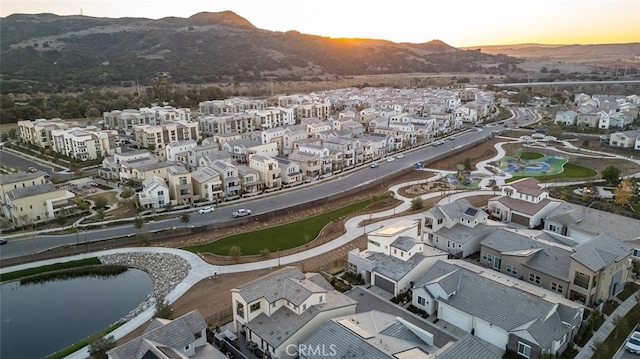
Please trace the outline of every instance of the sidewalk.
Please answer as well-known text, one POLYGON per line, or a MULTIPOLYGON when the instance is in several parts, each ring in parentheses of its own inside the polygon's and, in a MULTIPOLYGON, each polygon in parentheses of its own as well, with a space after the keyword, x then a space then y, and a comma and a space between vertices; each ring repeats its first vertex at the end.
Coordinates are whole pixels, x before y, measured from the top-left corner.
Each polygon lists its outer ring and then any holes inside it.
POLYGON ((624 302, 620 304, 593 335, 592 337, 579 352, 575 359, 590 359, 594 353, 592 346, 595 342, 603 343, 615 328, 613 321, 616 316, 624 316, 638 303, 635 297, 640 291, 638 291, 625 300, 624 302))

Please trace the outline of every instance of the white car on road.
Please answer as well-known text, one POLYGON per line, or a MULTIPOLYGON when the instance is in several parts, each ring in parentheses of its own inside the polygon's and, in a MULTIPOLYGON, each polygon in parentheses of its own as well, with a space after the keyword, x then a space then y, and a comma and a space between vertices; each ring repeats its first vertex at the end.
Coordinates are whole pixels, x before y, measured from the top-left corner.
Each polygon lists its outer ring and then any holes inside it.
POLYGON ((625 350, 634 354, 640 354, 640 323, 636 328, 635 330, 627 340, 625 343, 625 350))
POLYGON ((393 157, 389 157, 385 160, 388 162, 392 162, 396 159, 393 157))
POLYGON ((232 215, 235 218, 247 216, 251 215, 251 210, 247 209, 240 209, 238 210, 233 212, 232 215))
POLYGON ((205 207, 200 209, 199 208, 199 213, 202 214, 210 213, 214 212, 214 207, 205 207))
POLYGON ((401 159, 405 156, 402 154, 398 154, 396 157, 396 158, 401 159))

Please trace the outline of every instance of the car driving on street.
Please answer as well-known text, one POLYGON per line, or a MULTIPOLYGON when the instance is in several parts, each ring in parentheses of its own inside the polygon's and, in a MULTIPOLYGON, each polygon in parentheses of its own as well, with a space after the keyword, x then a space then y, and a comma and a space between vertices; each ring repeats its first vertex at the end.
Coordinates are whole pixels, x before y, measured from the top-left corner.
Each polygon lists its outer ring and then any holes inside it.
POLYGON ((214 207, 203 207, 205 208, 201 208, 199 211, 200 214, 210 213, 214 212, 214 207))
POLYGON ((251 214, 251 210, 247 209, 240 209, 238 210, 233 212, 232 215, 235 218, 252 215, 251 214))

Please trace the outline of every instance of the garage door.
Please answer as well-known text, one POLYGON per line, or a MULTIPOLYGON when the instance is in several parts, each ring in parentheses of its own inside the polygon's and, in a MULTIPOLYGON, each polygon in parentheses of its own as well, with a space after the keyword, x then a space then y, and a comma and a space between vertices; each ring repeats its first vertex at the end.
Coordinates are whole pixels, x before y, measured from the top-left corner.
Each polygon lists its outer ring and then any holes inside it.
POLYGON ((530 220, 529 218, 522 215, 517 214, 512 212, 511 221, 511 222, 526 226, 528 229, 530 220))
POLYGON ((450 308, 444 307, 440 304, 440 318, 445 321, 449 322, 459 328, 469 332, 471 331, 471 318, 456 312, 450 308))
POLYGON ((500 348, 505 348, 508 342, 508 336, 495 328, 491 326, 476 321, 474 335, 500 348))
POLYGON ((395 295, 395 286, 394 282, 391 281, 379 276, 374 274, 375 280, 374 282, 376 287, 378 287, 390 293, 395 295))

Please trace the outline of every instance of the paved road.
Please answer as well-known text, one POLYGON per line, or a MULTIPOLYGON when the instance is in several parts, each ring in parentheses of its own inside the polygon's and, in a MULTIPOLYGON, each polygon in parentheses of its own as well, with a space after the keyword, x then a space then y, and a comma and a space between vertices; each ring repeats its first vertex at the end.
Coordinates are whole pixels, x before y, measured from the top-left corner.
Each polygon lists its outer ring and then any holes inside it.
MULTIPOLYGON (((214 223, 221 223, 232 219, 231 212, 241 208, 250 208, 254 215, 289 207, 334 195, 353 188, 361 187, 370 181, 382 177, 390 177, 420 162, 424 162, 472 142, 491 135, 491 127, 477 128, 462 134, 456 134, 454 142, 446 140, 443 145, 425 147, 404 153, 404 158, 389 162, 381 160, 379 168, 369 168, 368 164, 362 166, 361 170, 348 172, 326 180, 318 181, 302 188, 286 191, 277 192, 267 196, 260 196, 254 199, 221 205, 213 213, 205 214, 200 214, 195 210, 190 212, 191 220, 187 225, 197 227, 214 223)), ((138 231, 132 224, 128 224, 109 228, 86 231, 81 230, 78 234, 72 233, 56 235, 46 234, 38 234, 36 238, 17 240, 11 240, 3 246, 0 252, 0 258, 8 258, 29 255, 59 246, 81 243, 135 235, 138 231)), ((186 224, 180 222, 179 215, 164 220, 145 223, 144 231, 157 231, 174 227, 180 228, 186 224)))

